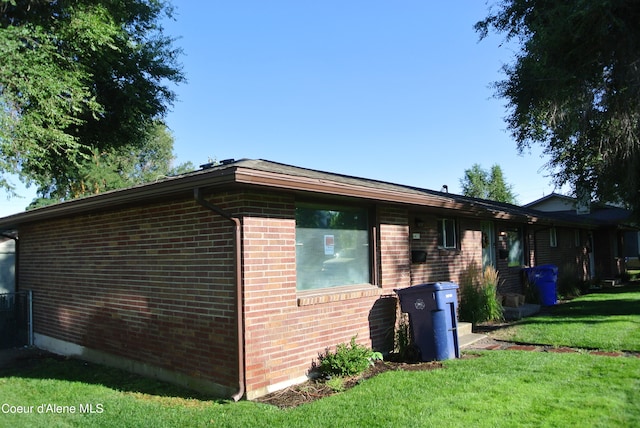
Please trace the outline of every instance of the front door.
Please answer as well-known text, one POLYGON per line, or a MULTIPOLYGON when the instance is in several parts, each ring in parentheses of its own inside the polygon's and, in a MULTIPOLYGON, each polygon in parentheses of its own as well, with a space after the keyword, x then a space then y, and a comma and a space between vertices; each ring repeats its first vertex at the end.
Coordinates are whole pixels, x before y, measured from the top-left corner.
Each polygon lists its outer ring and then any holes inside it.
POLYGON ((489 266, 496 267, 495 244, 495 240, 494 227, 492 222, 482 222, 481 225, 482 253, 482 266, 483 270, 489 266))

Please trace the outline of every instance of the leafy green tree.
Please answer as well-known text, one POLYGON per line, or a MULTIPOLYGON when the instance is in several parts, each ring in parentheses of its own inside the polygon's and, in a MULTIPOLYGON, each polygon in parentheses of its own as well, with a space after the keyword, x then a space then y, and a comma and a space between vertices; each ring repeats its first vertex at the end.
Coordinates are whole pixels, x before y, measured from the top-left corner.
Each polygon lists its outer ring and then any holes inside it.
POLYGON ((158 121, 164 117, 175 96, 168 84, 184 82, 184 78, 177 60, 181 50, 172 47, 173 39, 164 35, 160 20, 166 15, 171 16, 172 8, 162 0, 0 0, 0 55, 2 62, 0 69, 0 186, 11 189, 6 176, 19 173, 21 180, 44 189, 54 183, 64 189, 62 183, 75 181, 75 175, 84 163, 93 161, 107 153, 123 153, 127 147, 140 148, 146 143, 158 121))
POLYGON ((39 197, 30 204, 30 209, 62 201, 146 183, 194 170, 194 166, 189 162, 174 167, 173 162, 175 158, 172 151, 173 147, 173 137, 164 124, 157 123, 152 129, 147 139, 142 147, 129 145, 100 152, 94 149, 89 158, 72 167, 64 177, 64 181, 55 181, 38 189, 39 197))
POLYGON ((503 172, 499 165, 496 164, 491 167, 488 183, 488 199, 501 202, 516 204, 516 197, 513 191, 513 187, 506 183, 503 172))
POLYGON ((521 46, 512 63, 504 67, 506 79, 495 84, 496 95, 507 100, 508 113, 507 124, 521 152, 534 145, 541 145, 550 159, 547 167, 552 171, 557 186, 569 183, 576 194, 585 190, 601 201, 626 203, 640 213, 640 56, 640 2, 627 0, 588 0, 572 1, 524 0, 504 0, 475 26, 483 39, 491 30, 504 34, 507 41, 515 41, 521 46))
POLYGON ((465 174, 464 178, 460 180, 463 194, 466 196, 485 199, 488 195, 487 183, 488 179, 486 170, 482 169, 480 165, 476 163, 469 169, 465 170, 465 174))
POLYGON ((462 191, 465 196, 491 200, 513 204, 516 203, 516 197, 512 190, 512 186, 506 183, 502 170, 498 164, 492 166, 490 171, 485 170, 479 164, 475 164, 469 169, 465 170, 465 174, 464 178, 460 180, 462 191))

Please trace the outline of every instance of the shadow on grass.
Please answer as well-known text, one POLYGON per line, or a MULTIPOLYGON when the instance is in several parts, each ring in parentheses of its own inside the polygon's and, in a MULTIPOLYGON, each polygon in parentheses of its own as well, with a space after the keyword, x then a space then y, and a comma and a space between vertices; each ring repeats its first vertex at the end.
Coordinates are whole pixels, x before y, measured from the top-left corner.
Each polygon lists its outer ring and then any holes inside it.
POLYGON ((552 315, 565 316, 601 316, 640 315, 640 287, 636 286, 626 287, 601 290, 563 304, 548 308, 548 312, 552 315), (597 295, 603 295, 603 299, 599 300, 597 295))
POLYGON ((535 316, 521 320, 516 324, 523 325, 539 325, 560 323, 565 324, 577 323, 584 324, 598 324, 618 322, 620 316, 636 316, 638 321, 630 320, 640 325, 640 286, 633 285, 624 287, 596 291, 568 302, 545 308, 543 312, 535 316))
POLYGON ((170 397, 211 401, 222 404, 230 401, 221 398, 204 394, 155 379, 145 377, 118 369, 91 363, 72 358, 59 356, 35 349, 21 351, 21 355, 0 369, 0 377, 14 377, 32 379, 48 379, 104 386, 111 389, 123 392, 139 393, 163 397, 170 397))

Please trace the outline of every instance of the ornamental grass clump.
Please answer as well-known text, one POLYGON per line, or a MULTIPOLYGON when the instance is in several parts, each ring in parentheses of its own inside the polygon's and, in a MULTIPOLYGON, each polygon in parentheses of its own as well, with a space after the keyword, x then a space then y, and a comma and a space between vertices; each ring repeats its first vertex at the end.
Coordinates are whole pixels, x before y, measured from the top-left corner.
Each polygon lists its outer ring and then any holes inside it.
POLYGON ((491 266, 486 267, 482 273, 476 265, 470 265, 462 276, 461 281, 461 299, 459 311, 459 316, 462 321, 471 322, 475 324, 490 321, 498 321, 503 319, 502 306, 498 299, 497 291, 499 280, 498 272, 491 266))

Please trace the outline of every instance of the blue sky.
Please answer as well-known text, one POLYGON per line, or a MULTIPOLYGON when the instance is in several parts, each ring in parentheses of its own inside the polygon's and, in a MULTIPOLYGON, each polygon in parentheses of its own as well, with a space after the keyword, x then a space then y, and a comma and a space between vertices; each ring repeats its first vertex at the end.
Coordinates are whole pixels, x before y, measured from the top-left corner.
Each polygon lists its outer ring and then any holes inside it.
MULTIPOLYGON (((445 183, 451 192, 459 193, 464 170, 477 163, 487 169, 498 163, 521 203, 530 202, 554 191, 538 147, 521 156, 506 129, 504 100, 494 99, 491 83, 502 78, 501 66, 513 59, 514 48, 502 44, 501 36, 480 41, 472 26, 487 15, 488 6, 483 1, 457 0, 438 2, 419 0, 384 1, 380 0, 271 1, 247 0, 197 2, 186 0, 174 0, 176 20, 165 23, 165 30, 185 52, 181 60, 188 82, 175 88, 178 99, 166 121, 174 134, 177 163, 190 161, 197 166, 210 160, 261 158, 303 167, 439 190, 445 183)), ((23 210, 33 196, 33 190, 18 189, 25 199, 1 199, 0 216, 23 210)))

